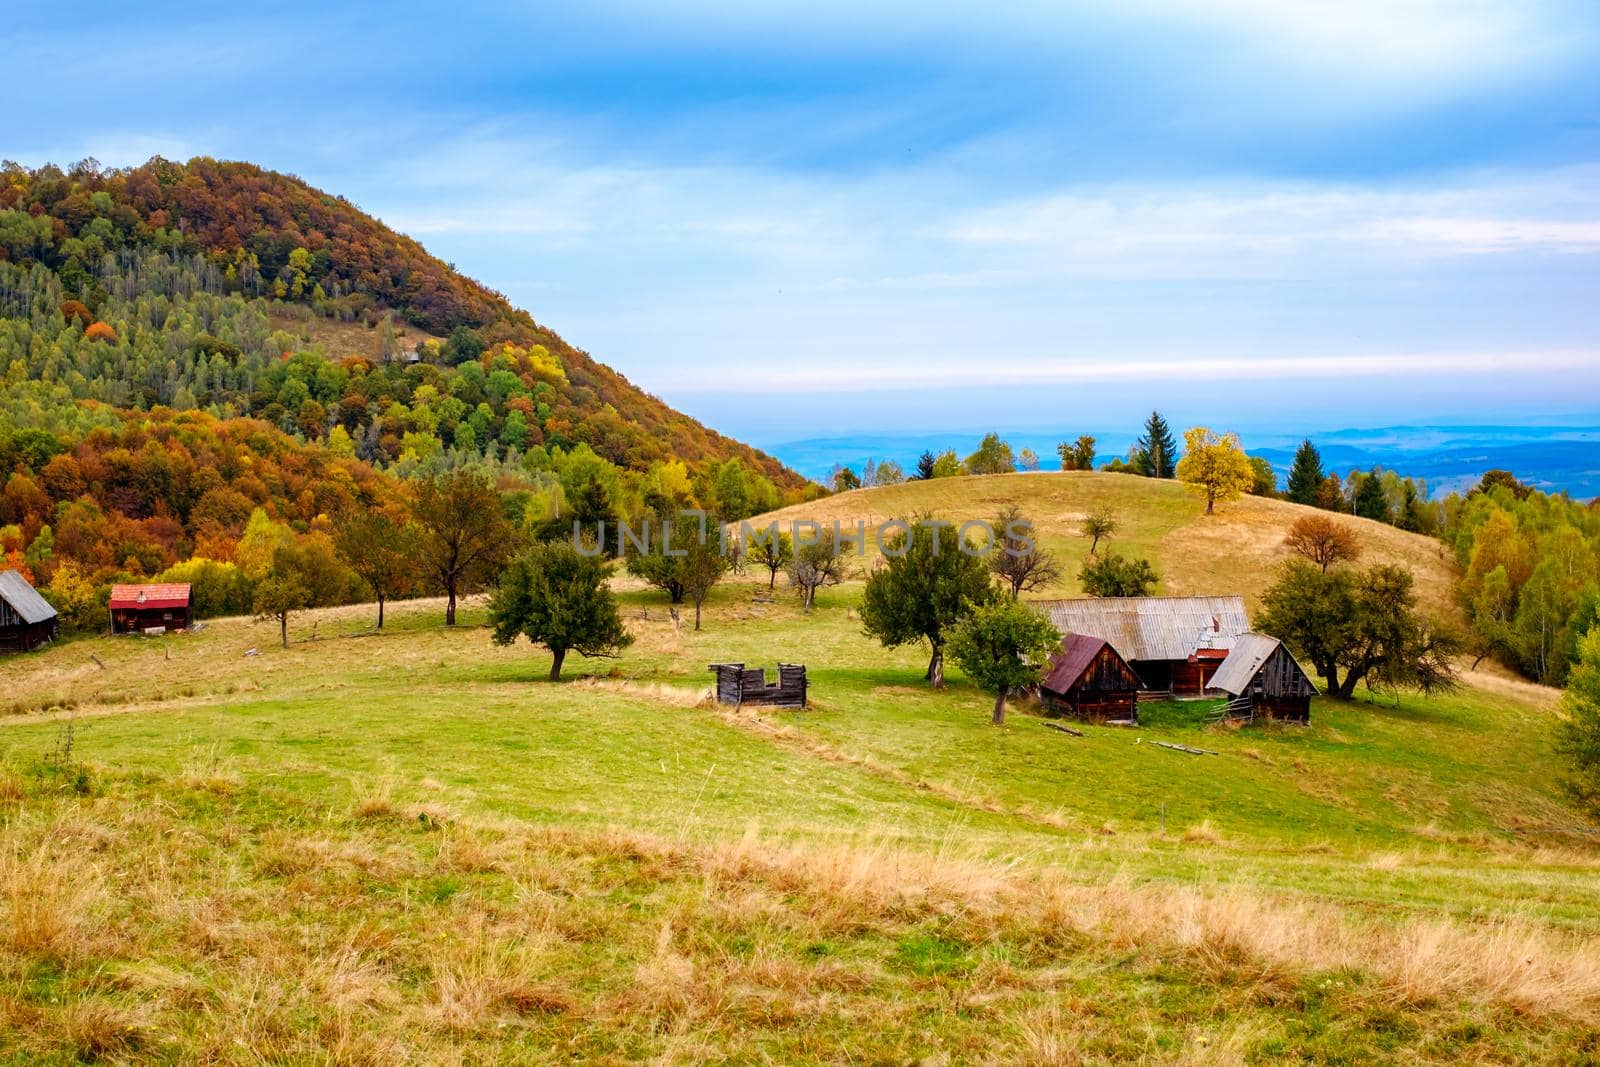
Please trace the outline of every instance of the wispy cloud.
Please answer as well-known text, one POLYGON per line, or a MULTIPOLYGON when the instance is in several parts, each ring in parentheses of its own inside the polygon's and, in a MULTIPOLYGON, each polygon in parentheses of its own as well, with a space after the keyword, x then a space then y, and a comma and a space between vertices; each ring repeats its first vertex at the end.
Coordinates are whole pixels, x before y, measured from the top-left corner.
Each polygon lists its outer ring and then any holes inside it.
POLYGON ((1600 319, 1591 308, 1600 270, 1600 143, 1594 136, 1600 44, 1592 0, 1128 0, 1124 3, 799 0, 602 0, 585 6, 460 4, 449 13, 409 0, 363 10, 296 4, 270 18, 226 9, 199 20, 180 3, 92 11, 63 39, 54 9, 27 0, 7 17, 9 151, 32 163, 94 155, 113 165, 195 153, 258 160, 347 196, 669 399, 708 398, 697 412, 717 424, 749 407, 713 394, 765 392, 772 407, 800 389, 835 398, 795 419, 928 419, 914 389, 945 388, 956 411, 987 386, 990 406, 1121 392, 1142 406, 1173 393, 1247 411, 1283 406, 1287 382, 1311 404, 1373 382, 1374 403, 1422 403, 1443 389, 1494 386, 1494 402, 1562 394, 1600 362, 1600 319), (864 408, 846 405, 843 390, 873 391, 864 408))

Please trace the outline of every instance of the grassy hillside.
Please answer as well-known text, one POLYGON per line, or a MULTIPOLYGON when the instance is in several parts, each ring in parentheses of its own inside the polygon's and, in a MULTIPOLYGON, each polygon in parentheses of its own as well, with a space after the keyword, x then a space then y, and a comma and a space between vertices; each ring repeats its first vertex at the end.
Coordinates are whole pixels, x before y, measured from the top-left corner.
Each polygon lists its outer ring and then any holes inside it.
MULTIPOLYGON (((760 525, 776 518, 785 529, 795 519, 811 519, 827 526, 837 519, 848 529, 858 520, 873 524, 923 511, 956 520, 989 519, 1005 504, 1017 504, 1035 523, 1043 544, 1062 560, 1065 580, 1060 589, 1043 591, 1039 595, 1074 596, 1079 590, 1076 576, 1090 548, 1078 527, 1088 512, 1105 504, 1122 524, 1108 546, 1122 555, 1149 557, 1163 578, 1157 592, 1174 595, 1241 593, 1253 607, 1286 553, 1282 547, 1284 533, 1298 515, 1318 512, 1282 500, 1248 497, 1219 507, 1217 514, 1205 517, 1201 500, 1180 483, 1098 472, 1043 472, 912 481, 895 486, 856 490, 777 511, 752 521, 760 525)), ((1341 516, 1358 534, 1370 561, 1401 563, 1415 573, 1419 597, 1442 612, 1455 612, 1453 562, 1437 540, 1367 519, 1341 516)))
MULTIPOLYGON (((1151 705, 1139 730, 1091 726, 1074 739, 1021 712, 1002 730, 987 725, 988 699, 954 673, 947 692, 925 690, 919 650, 884 651, 859 632, 859 582, 824 591, 809 617, 787 596, 762 604, 753 578, 718 587, 699 633, 674 624, 657 594, 618 579, 635 645, 619 660, 568 660, 577 680, 551 686, 546 653, 491 645, 478 606, 451 632, 432 601, 392 607, 392 629, 372 637, 367 610, 343 607, 296 617, 284 651, 269 624, 223 619, 185 637, 79 641, 1 663, 0 1042, 17 1061, 101 1054, 116 1059, 404 1059, 979 1062, 1581 1059, 1592 1054, 1600 1007, 1600 851, 1555 794, 1551 692, 1484 672, 1451 698, 1315 702, 1311 727, 1205 728, 1203 703, 1151 705), (816 704, 807 712, 746 713, 704 704, 709 661, 807 662, 816 704), (1197 757, 1154 746, 1159 739, 1213 751, 1197 757)), ((1147 544, 1183 589, 1209 589, 1242 565, 1174 551, 1199 521, 1195 502, 1170 487, 1111 476, 1030 476, 965 482, 991 505, 1000 493, 1042 487, 1065 524, 1091 487, 1125 493, 1126 545, 1147 544)), ((1216 519, 1218 527, 1277 509, 1254 501, 1216 519)), ((819 506, 879 505, 866 493, 819 506)))

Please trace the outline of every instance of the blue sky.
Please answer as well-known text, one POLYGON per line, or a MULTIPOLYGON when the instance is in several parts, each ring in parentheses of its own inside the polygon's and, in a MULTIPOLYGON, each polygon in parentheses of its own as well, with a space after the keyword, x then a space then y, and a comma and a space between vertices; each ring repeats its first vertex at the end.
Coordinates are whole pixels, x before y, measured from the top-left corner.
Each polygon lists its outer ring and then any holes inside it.
POLYGON ((275 5, 256 14, 177 4, 80 5, 67 33, 54 6, 25 3, 7 12, 7 156, 32 164, 93 156, 114 165, 200 154, 255 160, 346 195, 675 405, 757 443, 847 433, 1110 428, 1158 405, 1177 422, 1272 430, 1448 420, 1566 420, 1600 413, 1600 10, 1580 2, 1449 0, 1125 0, 1117 5, 881 3, 648 3, 619 0, 583 6, 497 4, 275 5))

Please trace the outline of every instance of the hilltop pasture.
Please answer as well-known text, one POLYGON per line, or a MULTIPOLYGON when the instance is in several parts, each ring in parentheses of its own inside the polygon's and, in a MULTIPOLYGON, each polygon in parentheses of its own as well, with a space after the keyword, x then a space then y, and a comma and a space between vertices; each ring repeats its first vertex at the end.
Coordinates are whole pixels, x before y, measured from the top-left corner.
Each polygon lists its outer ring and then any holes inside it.
MULTIPOLYGON (((0 920, 0 1040, 14 1062, 210 1060, 548 1062, 557 1060, 1071 1062, 1135 1059, 1165 1062, 1584 1059, 1600 1016, 1600 850, 1559 796, 1549 734, 1555 694, 1483 668, 1452 696, 1315 700, 1310 726, 1205 727, 1203 701, 1145 705, 1139 728, 1088 726, 1068 737, 1020 706, 1004 729, 987 725, 989 700, 952 669, 949 689, 927 690, 920 649, 883 650, 859 630, 860 580, 823 590, 809 616, 786 591, 764 603, 765 575, 734 578, 712 592, 700 633, 670 619, 663 597, 628 578, 615 579, 635 644, 616 660, 568 658, 569 682, 550 684, 543 650, 492 645, 477 602, 448 630, 438 601, 394 604, 384 633, 370 634, 371 609, 351 606, 295 615, 285 651, 271 623, 224 618, 184 636, 69 641, 36 655, 0 660, 0 920), (709 662, 806 663, 815 704, 805 712, 739 710, 707 704, 709 662), (1159 740, 1208 750, 1201 757, 1158 747, 1159 740)), ((1126 519, 1120 550, 1151 554, 1172 592, 1260 592, 1282 503, 1246 500, 1208 521, 1182 488, 1115 476, 1026 475, 847 494, 820 503, 809 517, 956 508, 965 484, 980 515, 1023 488, 1064 557, 1079 551, 1072 516, 1103 491, 1126 519)), ((1425 588, 1450 577, 1423 539, 1373 526, 1373 549, 1435 568, 1425 588)))

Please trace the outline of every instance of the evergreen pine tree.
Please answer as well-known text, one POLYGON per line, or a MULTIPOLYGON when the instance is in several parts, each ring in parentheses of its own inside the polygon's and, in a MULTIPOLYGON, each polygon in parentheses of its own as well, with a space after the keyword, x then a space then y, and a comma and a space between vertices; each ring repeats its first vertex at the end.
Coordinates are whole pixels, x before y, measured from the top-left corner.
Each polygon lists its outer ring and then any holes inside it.
POLYGON ((936 458, 930 451, 924 451, 919 458, 916 465, 916 478, 923 480, 928 480, 934 478, 936 458))
POLYGON ((1325 476, 1319 451, 1307 438, 1296 451, 1288 477, 1285 497, 1292 502, 1307 505, 1316 505, 1325 476))
POLYGON ((1353 510, 1356 515, 1383 522, 1390 522, 1392 518, 1387 497, 1381 479, 1376 470, 1368 474, 1356 474, 1357 483, 1353 496, 1353 510))
POLYGON ((1153 411, 1145 424, 1145 434, 1136 442, 1134 459, 1137 471, 1147 477, 1171 479, 1175 477, 1178 454, 1177 445, 1168 424, 1159 412, 1153 411))

